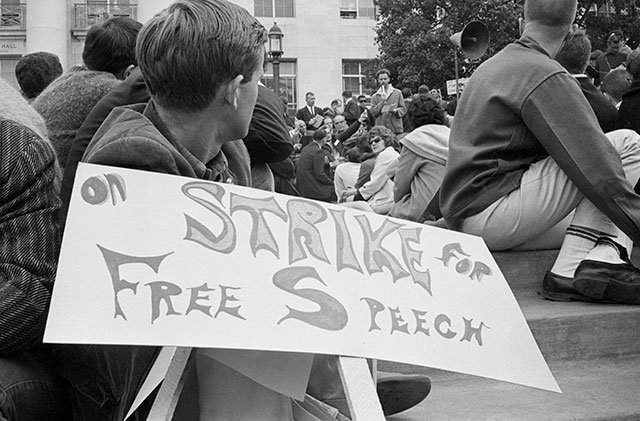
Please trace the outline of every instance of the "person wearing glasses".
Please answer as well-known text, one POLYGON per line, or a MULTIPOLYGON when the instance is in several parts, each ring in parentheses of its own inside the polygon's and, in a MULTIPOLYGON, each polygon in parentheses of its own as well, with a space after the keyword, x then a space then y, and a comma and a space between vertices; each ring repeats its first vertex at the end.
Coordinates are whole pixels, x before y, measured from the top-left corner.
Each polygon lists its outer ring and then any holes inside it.
POLYGON ((358 188, 354 187, 346 189, 343 194, 342 200, 345 201, 353 196, 353 202, 348 202, 344 205, 385 215, 389 212, 394 203, 393 196, 394 183, 390 178, 387 171, 395 164, 399 156, 398 149, 398 141, 396 136, 389 128, 382 126, 374 126, 367 134, 372 150, 375 155, 375 163, 369 179, 365 184, 358 188))

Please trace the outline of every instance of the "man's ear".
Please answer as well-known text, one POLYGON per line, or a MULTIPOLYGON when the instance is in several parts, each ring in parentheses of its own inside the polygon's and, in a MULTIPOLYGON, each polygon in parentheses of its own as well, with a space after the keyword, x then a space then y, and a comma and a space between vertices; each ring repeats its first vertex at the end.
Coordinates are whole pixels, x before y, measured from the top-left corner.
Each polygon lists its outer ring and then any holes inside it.
POLYGON ((125 68, 122 69, 115 74, 116 78, 120 80, 125 80, 130 74, 136 66, 133 64, 131 64, 125 68))
POLYGON ((244 78, 242 75, 237 75, 236 77, 227 82, 222 86, 224 102, 232 106, 234 110, 237 109, 238 92, 241 83, 244 78))

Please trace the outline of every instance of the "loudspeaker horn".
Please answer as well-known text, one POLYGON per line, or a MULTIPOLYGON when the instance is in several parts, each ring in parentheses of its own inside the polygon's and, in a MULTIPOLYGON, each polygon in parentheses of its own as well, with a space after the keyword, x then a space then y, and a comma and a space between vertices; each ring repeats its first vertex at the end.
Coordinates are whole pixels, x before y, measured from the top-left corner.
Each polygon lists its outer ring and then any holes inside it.
POLYGON ((476 59, 482 57, 485 53, 488 47, 489 41, 489 33, 488 29, 484 23, 480 21, 472 21, 465 26, 462 31, 456 33, 450 37, 450 41, 455 45, 461 48, 464 55, 471 59, 476 59))

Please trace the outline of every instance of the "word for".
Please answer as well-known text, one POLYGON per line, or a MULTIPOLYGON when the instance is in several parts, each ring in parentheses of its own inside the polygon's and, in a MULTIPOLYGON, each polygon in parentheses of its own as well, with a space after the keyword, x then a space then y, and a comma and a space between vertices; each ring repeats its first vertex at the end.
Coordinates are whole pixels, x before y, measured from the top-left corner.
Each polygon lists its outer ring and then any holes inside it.
POLYGON ((458 243, 450 243, 443 246, 441 257, 435 259, 442 261, 445 267, 449 268, 451 263, 451 259, 455 259, 457 262, 454 267, 456 272, 460 274, 467 274, 470 279, 480 282, 485 275, 490 276, 493 274, 491 268, 486 264, 479 261, 473 262, 468 258, 470 255, 464 252, 460 244, 458 243))

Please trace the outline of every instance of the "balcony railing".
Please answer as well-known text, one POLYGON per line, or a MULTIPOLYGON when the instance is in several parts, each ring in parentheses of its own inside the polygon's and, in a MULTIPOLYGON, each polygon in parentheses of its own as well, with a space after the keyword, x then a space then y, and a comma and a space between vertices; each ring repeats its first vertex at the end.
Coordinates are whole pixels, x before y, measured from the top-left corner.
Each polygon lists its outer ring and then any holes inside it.
POLYGON ((104 2, 90 2, 88 1, 84 4, 74 4, 74 12, 72 25, 74 29, 85 29, 97 23, 113 17, 129 17, 133 19, 137 19, 137 5, 111 5, 104 2))
POLYGON ((1 15, 0 20, 0 29, 18 30, 22 30, 26 29, 26 4, 17 4, 15 5, 8 5, 0 6, 0 11, 1 15))

